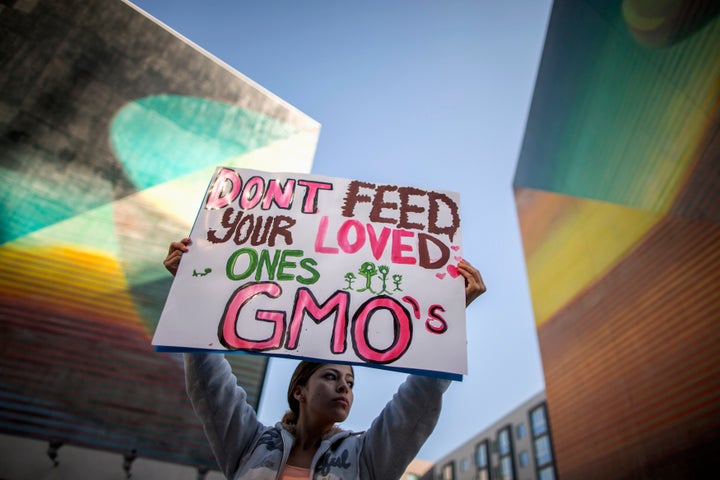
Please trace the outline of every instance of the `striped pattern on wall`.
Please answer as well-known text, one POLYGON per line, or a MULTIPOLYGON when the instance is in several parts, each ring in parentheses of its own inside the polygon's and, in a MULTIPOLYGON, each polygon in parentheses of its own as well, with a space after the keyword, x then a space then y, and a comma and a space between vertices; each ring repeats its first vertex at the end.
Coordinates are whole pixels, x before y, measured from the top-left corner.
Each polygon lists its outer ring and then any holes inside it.
POLYGON ((514 186, 542 360, 559 477, 565 479, 693 478, 720 455, 720 295, 720 5, 716 2, 666 2, 558 0, 554 4, 514 186))
MULTIPOLYGON (((136 450, 138 456, 200 467, 218 468, 186 395, 181 355, 154 352, 150 341, 173 279, 162 265, 169 242, 187 236, 215 165, 287 171, 309 172, 319 132, 319 124, 121 0, 67 0, 60 2, 13 2, 0 8, 0 29, 4 45, 0 75, 0 160, 0 414, 0 432, 121 453, 136 450)), ((227 355, 252 407, 258 407, 267 364, 266 357, 236 354, 227 355)))

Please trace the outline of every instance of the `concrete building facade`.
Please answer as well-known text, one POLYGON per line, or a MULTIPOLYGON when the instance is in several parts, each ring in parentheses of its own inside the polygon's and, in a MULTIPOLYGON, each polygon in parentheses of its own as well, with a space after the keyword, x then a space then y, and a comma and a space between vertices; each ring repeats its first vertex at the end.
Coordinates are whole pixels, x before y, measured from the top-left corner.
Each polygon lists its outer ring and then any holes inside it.
POLYGON ((422 478, 426 480, 553 480, 557 478, 553 451, 551 431, 545 395, 542 391, 531 398, 439 460, 422 478))

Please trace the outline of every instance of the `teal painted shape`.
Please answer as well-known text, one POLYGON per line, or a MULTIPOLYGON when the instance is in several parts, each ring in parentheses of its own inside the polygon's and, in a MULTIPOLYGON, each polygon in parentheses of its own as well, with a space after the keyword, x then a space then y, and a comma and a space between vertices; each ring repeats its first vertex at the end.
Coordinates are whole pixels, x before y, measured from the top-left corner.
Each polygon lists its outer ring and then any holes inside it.
POLYGON ((126 190, 118 187, 130 181, 136 189, 140 190, 162 183, 203 168, 216 165, 296 133, 297 129, 279 120, 234 106, 202 98, 171 95, 160 95, 140 99, 130 103, 117 112, 111 123, 109 140, 125 174, 109 169, 117 176, 93 175, 96 151, 84 151, 84 159, 78 159, 62 169, 54 168, 35 168, 39 164, 56 165, 56 158, 29 158, 27 156, 52 155, 44 150, 11 149, 3 152, 9 162, 24 166, 13 170, 0 165, 0 245, 114 201, 114 192, 126 190))
POLYGON ((149 188, 206 167, 220 164, 227 160, 288 137, 297 132, 296 128, 274 118, 238 107, 203 98, 168 95, 160 95, 140 99, 125 106, 116 115, 111 125, 110 138, 112 146, 128 177, 138 190, 149 188))
POLYGON ((28 159, 22 170, 11 170, 0 166, 0 245, 7 243, 112 201, 112 191, 102 178, 76 174, 78 169, 68 168, 68 172, 59 172, 48 160, 49 167, 41 169, 35 159, 28 159), (80 181, 84 181, 82 189, 77 186, 80 181))

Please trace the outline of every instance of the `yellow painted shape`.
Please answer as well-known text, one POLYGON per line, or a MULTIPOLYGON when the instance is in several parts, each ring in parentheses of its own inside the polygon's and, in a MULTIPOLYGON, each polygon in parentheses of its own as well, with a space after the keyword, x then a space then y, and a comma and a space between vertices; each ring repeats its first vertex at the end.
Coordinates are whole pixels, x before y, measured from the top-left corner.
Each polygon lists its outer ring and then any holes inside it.
POLYGON ((4 244, 0 249, 0 297, 6 297, 9 303, 40 312, 57 311, 84 319, 133 325, 144 329, 130 296, 123 272, 117 259, 109 255, 60 244, 50 246, 26 237, 16 241, 4 244))
POLYGON ((567 210, 563 219, 532 252, 528 252, 527 265, 532 300, 535 313, 536 324, 540 326, 578 294, 586 289, 618 263, 626 254, 663 215, 659 213, 629 208, 610 203, 591 201, 568 197, 568 201, 575 204, 574 208, 567 210))

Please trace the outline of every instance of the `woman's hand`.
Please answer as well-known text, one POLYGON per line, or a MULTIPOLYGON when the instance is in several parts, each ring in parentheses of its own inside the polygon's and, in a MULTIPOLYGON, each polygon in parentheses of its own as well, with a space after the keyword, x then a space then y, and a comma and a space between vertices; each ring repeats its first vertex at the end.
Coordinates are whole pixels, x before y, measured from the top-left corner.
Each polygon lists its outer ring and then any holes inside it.
POLYGON ((168 254, 163 263, 166 269, 174 276, 177 272, 180 261, 183 253, 189 250, 188 246, 191 242, 191 238, 184 238, 178 242, 173 242, 170 244, 168 254))
POLYGON ((472 302, 486 291, 486 287, 481 276, 480 272, 464 259, 462 259, 458 264, 458 268, 465 280, 465 286, 466 306, 469 306, 472 302))

